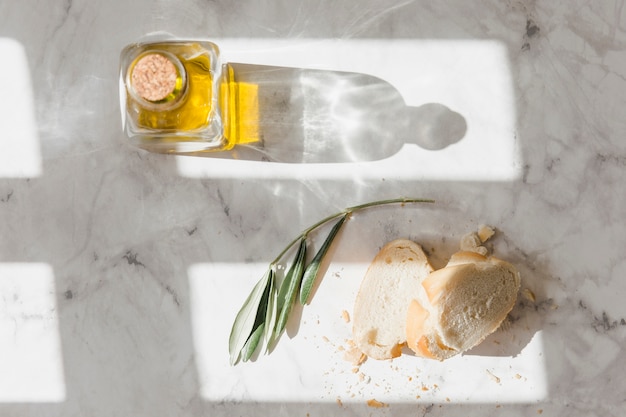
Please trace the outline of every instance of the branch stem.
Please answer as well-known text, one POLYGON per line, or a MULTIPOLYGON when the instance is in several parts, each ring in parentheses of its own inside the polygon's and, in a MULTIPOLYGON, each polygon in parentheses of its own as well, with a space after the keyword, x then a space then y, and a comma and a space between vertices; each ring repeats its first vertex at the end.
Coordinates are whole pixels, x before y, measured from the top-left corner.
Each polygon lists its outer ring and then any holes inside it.
POLYGON ((276 266, 287 252, 297 243, 303 238, 307 238, 308 234, 325 224, 346 214, 350 215, 354 212, 373 207, 392 204, 421 203, 434 203, 434 200, 430 199, 404 198, 396 198, 392 199, 380 200, 349 207, 340 212, 328 216, 317 222, 304 230, 280 252, 280 254, 271 262, 270 267, 275 270, 276 266))

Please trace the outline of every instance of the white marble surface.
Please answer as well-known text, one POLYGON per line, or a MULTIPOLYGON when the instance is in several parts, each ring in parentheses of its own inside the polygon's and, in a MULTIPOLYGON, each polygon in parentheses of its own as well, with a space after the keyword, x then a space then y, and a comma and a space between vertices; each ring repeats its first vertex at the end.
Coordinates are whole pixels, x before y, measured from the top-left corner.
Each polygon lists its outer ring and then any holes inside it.
POLYGON ((0 112, 0 416, 384 415, 475 416, 497 415, 618 416, 626 414, 626 310, 623 298, 626 294, 626 127, 623 116, 626 98, 626 12, 621 1, 569 1, 393 2, 387 1, 309 2, 145 1, 125 2, 117 0, 13 1, 0 2, 0 86, 4 92, 0 112), (467 134, 456 144, 437 152, 406 145, 399 153, 378 161, 334 164, 283 164, 221 158, 185 158, 145 153, 126 144, 120 128, 117 80, 118 55, 123 46, 153 31, 166 31, 182 37, 206 38, 220 43, 225 56, 273 60, 264 63, 363 72, 388 78, 409 105, 439 102, 460 113, 467 123, 467 134), (455 239, 483 222, 498 228, 493 251, 520 267, 524 287, 536 294, 535 302, 521 296, 509 328, 498 332, 471 353, 440 364, 406 356, 392 362, 367 361, 360 370, 367 378, 362 382, 338 349, 350 335, 340 311, 350 309, 358 281, 375 251, 390 238, 410 237, 425 245, 440 265, 455 248, 455 239), (267 263, 302 229, 337 209, 366 201, 405 195, 436 198, 435 206, 386 209, 363 213, 349 222, 313 302, 271 355, 233 369, 227 365, 227 332, 238 306, 267 263), (360 56, 345 53, 365 46, 378 65, 370 67, 360 56), (329 53, 312 58, 304 44, 328 45, 329 53), (396 68, 394 51, 402 50, 419 51, 396 68), (389 405, 378 410, 365 405, 371 397, 389 405), (283 44, 293 48, 289 54, 279 54, 283 44), (486 161, 499 155, 490 172, 486 161))

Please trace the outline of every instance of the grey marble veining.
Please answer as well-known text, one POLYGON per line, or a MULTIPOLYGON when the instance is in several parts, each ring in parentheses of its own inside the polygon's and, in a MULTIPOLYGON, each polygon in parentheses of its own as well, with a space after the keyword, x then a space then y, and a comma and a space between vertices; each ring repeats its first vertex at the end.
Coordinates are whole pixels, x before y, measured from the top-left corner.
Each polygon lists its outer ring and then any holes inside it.
MULTIPOLYGON (((626 51, 626 11, 621 0, 430 2, 416 1, 280 2, 67 0, 53 1, 0 2, 0 86, 11 94, 1 106, 0 167, 0 416, 382 415, 475 416, 622 416, 626 411, 626 306, 626 141, 626 51), (442 151, 428 151, 408 146, 396 155, 377 161, 330 164, 280 164, 228 157, 193 158, 151 154, 128 146, 121 130, 118 93, 118 59, 122 47, 154 31, 221 41, 225 56, 262 60, 263 55, 277 66, 298 61, 315 68, 360 71, 412 81, 396 86, 412 106, 435 100, 460 113, 467 123, 465 137, 442 151), (390 239, 407 236, 425 245, 438 265, 445 263, 460 236, 486 223, 498 230, 491 247, 495 254, 517 265, 522 273, 522 292, 506 326, 468 354, 440 364, 405 356, 390 363, 367 361, 356 374, 339 349, 351 335, 339 313, 349 310, 361 275, 378 248, 390 239), (234 368, 228 367, 227 333, 240 302, 267 265, 299 231, 328 214, 365 201, 409 195, 437 199, 435 206, 381 209, 355 216, 348 224, 314 300, 271 355, 234 368), (283 56, 276 48, 285 42, 300 45, 385 45, 371 48, 373 69, 347 55, 307 56, 301 48, 283 56), (420 76, 413 79, 384 64, 401 45, 421 51, 429 60, 406 58, 420 76), (484 170, 494 150, 482 146, 498 138, 517 152, 506 170, 484 170), (506 52, 500 66, 471 60, 474 45, 494 45, 506 52), (466 77, 453 88, 426 88, 446 81, 452 72, 466 77), (246 45, 269 48, 265 55, 243 50, 246 45), (494 79, 508 80, 511 89, 492 88, 494 79), (375 398, 389 406, 369 408, 365 401, 375 398)), ((501 57, 488 48, 475 57, 501 57)))

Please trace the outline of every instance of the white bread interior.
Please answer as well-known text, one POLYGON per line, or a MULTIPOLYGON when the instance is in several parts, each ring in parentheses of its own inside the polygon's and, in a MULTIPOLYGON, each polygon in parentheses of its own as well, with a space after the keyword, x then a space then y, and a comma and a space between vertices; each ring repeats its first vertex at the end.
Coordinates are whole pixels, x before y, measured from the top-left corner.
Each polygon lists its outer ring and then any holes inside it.
POLYGON ((417 291, 415 299, 410 302, 406 323, 407 345, 419 356, 443 360, 458 354, 473 347, 498 328, 515 304, 520 284, 519 274, 513 265, 493 257, 488 258, 476 252, 462 251, 452 256, 447 266, 430 274, 423 281, 417 291))
POLYGON ((409 304, 421 287, 421 283, 433 270, 422 248, 414 241, 399 239, 388 243, 379 252, 370 265, 361 284, 355 303, 353 315, 353 333, 354 341, 358 348, 369 357, 382 360, 399 356, 403 347, 406 343, 406 321, 409 304))

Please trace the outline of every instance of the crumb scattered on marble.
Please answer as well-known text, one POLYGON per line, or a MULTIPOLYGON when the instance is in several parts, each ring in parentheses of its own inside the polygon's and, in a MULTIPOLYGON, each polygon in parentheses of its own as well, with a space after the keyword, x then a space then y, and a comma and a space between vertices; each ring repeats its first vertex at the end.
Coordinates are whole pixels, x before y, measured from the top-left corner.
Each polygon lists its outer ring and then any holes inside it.
POLYGON ((522 295, 529 301, 533 303, 537 302, 536 301, 536 297, 534 293, 529 289, 528 288, 524 288, 522 292, 522 295))
POLYGON ((342 313, 342 317, 345 323, 349 323, 350 321, 350 316, 348 312, 349 311, 343 310, 342 313))
POLYGON ((365 362, 367 358, 368 357, 357 348, 356 347, 352 347, 352 348, 344 352, 344 360, 345 360, 351 363, 355 366, 359 366, 365 362))
POLYGON ((521 379, 523 377, 518 373, 513 376, 517 379, 521 379))
POLYGON ((484 256, 488 256, 488 252, 487 248, 481 245, 482 243, 480 239, 476 233, 468 233, 461 238, 460 244, 460 248, 462 251, 466 251, 478 253, 484 256))
POLYGON ((485 242, 495 234, 495 230, 491 227, 486 225, 482 225, 479 229, 477 233, 478 237, 483 244, 485 242))
POLYGON ((501 381, 499 377, 498 377, 489 370, 487 368, 486 372, 494 382, 499 383, 501 381))
POLYGON ((388 404, 378 401, 375 399, 371 399, 367 401, 367 404, 369 407, 378 408, 388 407, 388 404))
POLYGON ((537 414, 542 414, 543 412, 543 410, 542 409, 538 409, 537 412, 537 414))
POLYGON ((336 401, 337 405, 341 407, 343 406, 343 404, 340 398, 337 398, 336 401))
POLYGON ((360 365, 364 363, 367 359, 367 354, 366 356, 363 352, 359 358, 357 365, 360 365))
POLYGON ((362 383, 369 384, 371 381, 371 377, 361 372, 358 376, 359 377, 359 381, 364 382, 362 383))
POLYGON ((472 232, 462 236, 460 243, 460 249, 463 250, 471 251, 481 246, 481 241, 477 234, 472 232))

